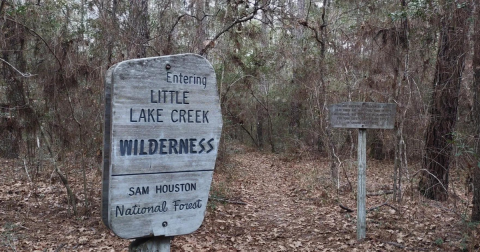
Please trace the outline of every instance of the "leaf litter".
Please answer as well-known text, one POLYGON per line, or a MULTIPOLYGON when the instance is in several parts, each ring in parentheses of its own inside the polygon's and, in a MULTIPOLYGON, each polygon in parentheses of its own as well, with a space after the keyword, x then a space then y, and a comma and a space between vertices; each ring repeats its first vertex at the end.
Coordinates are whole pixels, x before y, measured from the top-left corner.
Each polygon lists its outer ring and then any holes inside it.
MULTIPOLYGON (((200 228, 192 234, 175 237, 170 251, 408 251, 478 251, 480 247, 480 230, 469 222, 471 195, 464 195, 459 179, 452 178, 451 186, 456 192, 447 202, 434 202, 421 197, 414 187, 415 182, 404 181, 403 201, 399 203, 393 202, 391 194, 381 194, 367 198, 367 209, 374 209, 367 213, 367 223, 366 240, 356 241, 356 164, 341 169, 340 191, 332 185, 328 160, 312 156, 285 158, 281 155, 261 153, 243 148, 231 154, 215 172, 205 220, 200 228), (339 204, 348 207, 353 213, 340 208, 339 204)), ((39 178, 33 183, 21 175, 22 166, 15 167, 14 161, 1 160, 2 170, 0 177, 0 251, 128 251, 128 246, 131 241, 117 237, 103 225, 100 214, 101 190, 97 185, 102 184, 97 169, 90 169, 87 174, 91 189, 89 213, 73 217, 68 208, 64 189, 59 181, 39 178)), ((367 192, 389 191, 393 164, 386 161, 367 161, 367 192)), ((81 179, 71 181, 81 205, 83 195, 81 179)))

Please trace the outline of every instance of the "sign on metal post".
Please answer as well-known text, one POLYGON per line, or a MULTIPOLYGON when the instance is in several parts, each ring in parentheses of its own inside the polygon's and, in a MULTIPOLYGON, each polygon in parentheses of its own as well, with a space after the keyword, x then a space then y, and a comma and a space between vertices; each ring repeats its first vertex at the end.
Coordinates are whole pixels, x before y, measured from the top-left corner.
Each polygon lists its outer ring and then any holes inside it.
POLYGON ((346 103, 334 104, 329 107, 330 123, 332 127, 339 128, 358 128, 358 156, 358 178, 357 182, 358 186, 357 195, 357 239, 360 240, 366 238, 366 150, 366 129, 393 129, 394 127, 396 110, 396 104, 386 103, 349 102, 346 103))
POLYGON ((329 107, 330 114, 330 124, 336 128, 355 128, 364 129, 368 128, 373 129, 393 129, 394 127, 396 110, 396 104, 388 103, 355 102, 344 102, 346 103, 334 104, 329 107))
POLYGON ((176 55, 123 61, 111 67, 106 74, 103 182, 102 199, 102 218, 104 223, 117 235, 123 238, 136 238, 154 236, 173 236, 191 233, 198 229, 203 221, 222 129, 222 120, 214 70, 210 63, 202 56, 191 54, 176 55))

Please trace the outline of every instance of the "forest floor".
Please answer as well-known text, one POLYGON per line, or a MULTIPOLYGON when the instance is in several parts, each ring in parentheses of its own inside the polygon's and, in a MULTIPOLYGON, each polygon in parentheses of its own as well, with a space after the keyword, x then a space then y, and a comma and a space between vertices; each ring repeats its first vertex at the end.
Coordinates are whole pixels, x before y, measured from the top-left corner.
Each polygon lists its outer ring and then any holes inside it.
MULTIPOLYGON (((409 173, 412 183, 406 181, 403 192, 403 201, 399 203, 393 202, 391 191, 392 162, 367 160, 367 225, 366 240, 356 241, 356 161, 347 159, 342 162, 340 191, 331 185, 329 161, 309 155, 293 156, 259 153, 244 147, 229 149, 215 173, 205 219, 200 228, 194 233, 173 238, 171 251, 480 251, 480 229, 468 221, 471 209, 471 194, 465 196, 465 189, 459 172, 451 171, 450 199, 445 202, 430 201, 420 196, 415 190, 415 168, 413 164, 409 173), (342 209, 339 204, 353 211, 342 209)), ((0 160, 0 251, 126 251, 131 240, 119 239, 102 224, 100 213, 101 193, 101 176, 93 162, 87 170, 88 191, 90 195, 88 213, 84 213, 82 175, 80 169, 71 169, 70 180, 79 199, 77 216, 73 216, 67 205, 65 190, 58 178, 49 172, 30 180, 32 171, 27 177, 22 160, 0 160)))

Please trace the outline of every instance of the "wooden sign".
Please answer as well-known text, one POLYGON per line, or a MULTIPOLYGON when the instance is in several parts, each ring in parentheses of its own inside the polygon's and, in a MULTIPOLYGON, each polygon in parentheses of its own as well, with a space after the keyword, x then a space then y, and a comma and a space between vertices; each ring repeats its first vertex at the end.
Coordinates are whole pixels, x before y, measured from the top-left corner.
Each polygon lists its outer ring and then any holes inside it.
POLYGON ((114 233, 123 238, 137 238, 151 236, 172 236, 191 233, 200 227, 204 217, 222 128, 222 120, 214 70, 209 62, 201 56, 192 54, 175 55, 124 61, 113 66, 107 71, 105 93, 105 115, 102 214, 103 221, 114 233))
POLYGON ((355 102, 344 102, 346 103, 335 104, 330 106, 330 122, 332 127, 341 128, 361 128, 384 129, 393 129, 395 120, 396 110, 396 104, 388 103, 355 102))

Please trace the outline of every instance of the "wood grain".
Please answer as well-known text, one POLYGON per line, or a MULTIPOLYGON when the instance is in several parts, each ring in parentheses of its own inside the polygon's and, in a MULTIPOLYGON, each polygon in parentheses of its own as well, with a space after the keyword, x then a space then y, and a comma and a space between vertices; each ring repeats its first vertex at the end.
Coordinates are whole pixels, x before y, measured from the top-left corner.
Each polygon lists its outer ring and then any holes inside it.
POLYGON ((202 57, 194 54, 183 54, 168 56, 130 60, 119 63, 108 70, 106 78, 106 96, 102 214, 103 220, 114 233, 123 238, 135 238, 151 236, 172 236, 191 233, 201 225, 206 208, 222 127, 222 118, 217 90, 215 73, 210 63, 202 57))

